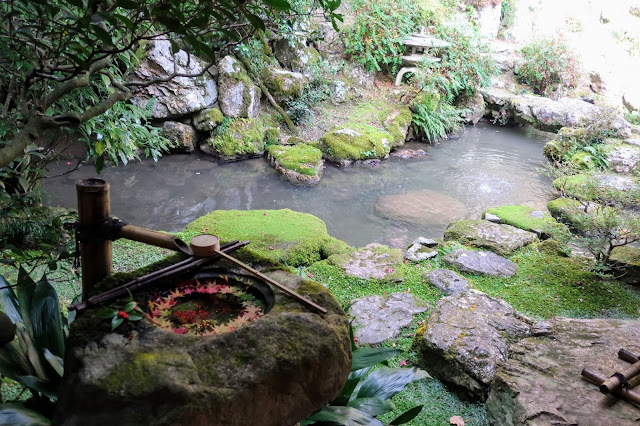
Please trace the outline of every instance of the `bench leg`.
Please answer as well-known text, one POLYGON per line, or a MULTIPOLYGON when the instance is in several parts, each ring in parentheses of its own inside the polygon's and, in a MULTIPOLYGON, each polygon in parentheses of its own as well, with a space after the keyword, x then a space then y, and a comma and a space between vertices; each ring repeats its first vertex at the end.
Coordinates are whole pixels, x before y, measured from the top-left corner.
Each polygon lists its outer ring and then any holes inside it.
POLYGON ((395 86, 399 86, 400 85, 402 81, 402 77, 408 72, 413 72, 418 68, 416 67, 404 67, 402 68, 401 68, 397 75, 395 82, 395 86))

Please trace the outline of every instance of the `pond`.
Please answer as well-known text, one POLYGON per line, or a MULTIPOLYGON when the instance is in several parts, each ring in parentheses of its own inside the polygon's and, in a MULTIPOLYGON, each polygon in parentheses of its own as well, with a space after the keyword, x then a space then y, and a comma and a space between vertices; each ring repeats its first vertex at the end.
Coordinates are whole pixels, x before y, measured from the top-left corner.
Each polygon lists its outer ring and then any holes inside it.
MULTIPOLYGON (((232 163, 219 164, 210 157, 199 154, 168 155, 156 162, 147 160, 123 166, 106 166, 100 176, 111 184, 111 213, 128 223, 159 230, 179 231, 197 217, 218 209, 289 209, 313 214, 326 222, 329 234, 354 246, 361 246, 375 242, 403 248, 417 237, 440 238, 445 227, 452 219, 479 218, 483 210, 489 207, 510 204, 523 204, 543 209, 551 195, 550 179, 539 173, 546 161, 542 153, 544 144, 551 135, 528 128, 507 128, 481 123, 466 128, 459 137, 436 144, 410 143, 405 148, 426 150, 426 155, 408 159, 393 157, 379 164, 339 168, 327 164, 321 182, 315 186, 294 185, 280 175, 261 158, 232 163)), ((44 180, 44 188, 52 194, 50 204, 72 208, 76 206, 75 180, 95 176, 93 165, 87 165, 70 174, 44 180)), ((51 176, 59 174, 67 165, 62 164, 52 167, 51 176)))

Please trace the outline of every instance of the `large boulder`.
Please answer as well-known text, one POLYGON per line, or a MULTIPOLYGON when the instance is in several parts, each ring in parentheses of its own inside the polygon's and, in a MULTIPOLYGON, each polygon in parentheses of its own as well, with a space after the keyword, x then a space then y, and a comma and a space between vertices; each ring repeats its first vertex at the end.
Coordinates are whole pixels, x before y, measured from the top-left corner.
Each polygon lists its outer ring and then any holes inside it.
POLYGON ((251 118, 256 116, 259 106, 261 94, 260 90, 252 81, 241 63, 231 56, 226 56, 219 61, 219 77, 218 81, 220 90, 219 99, 220 108, 225 116, 234 118, 241 117, 246 117, 251 118))
POLYGON ((516 250, 538 240, 536 233, 526 231, 506 224, 498 224, 484 220, 462 220, 450 224, 446 229, 444 233, 444 237, 445 241, 454 240, 477 247, 490 250, 500 255, 508 255, 512 253, 516 250))
POLYGON ((266 67, 261 70, 260 75, 262 81, 269 91, 270 93, 277 101, 282 102, 299 97, 305 85, 305 79, 303 74, 280 69, 275 67, 266 67))
POLYGON ((143 320, 122 334, 118 332, 98 332, 109 325, 88 311, 74 321, 65 362, 65 385, 61 388, 56 424, 65 425, 111 424, 128 425, 200 425, 211 424, 237 426, 253 424, 278 426, 295 424, 323 406, 339 393, 350 372, 351 354, 347 318, 338 302, 322 285, 283 271, 275 271, 268 274, 270 278, 323 306, 329 313, 320 315, 281 292, 276 291, 272 309, 260 318, 231 332, 206 336, 179 334, 164 330, 143 320))
POLYGON ((640 193, 640 179, 633 176, 621 175, 614 173, 596 172, 565 176, 560 177, 553 181, 553 187, 571 197, 588 200, 600 197, 606 198, 612 192, 621 192, 629 194, 636 193, 640 193))
POLYGON ((321 58, 318 52, 315 48, 307 46, 301 39, 295 37, 293 38, 283 38, 276 41, 274 45, 274 53, 277 59, 282 66, 295 72, 300 72, 304 73, 308 72, 310 66, 315 63, 321 58))
POLYGON ((429 373, 457 391, 462 398, 481 401, 486 399, 499 362, 507 360, 509 345, 530 334, 531 321, 521 315, 504 301, 475 290, 465 292, 440 299, 423 325, 417 332, 416 341, 421 364, 429 373))
POLYGON ((262 124, 259 120, 245 118, 234 120, 227 129, 223 132, 216 133, 210 138, 201 143, 200 148, 203 152, 217 157, 224 161, 235 161, 253 157, 263 156, 265 148, 265 130, 262 124))
POLYGON ((223 241, 248 240, 252 243, 244 248, 234 252, 234 256, 258 268, 269 266, 285 264, 293 267, 308 266, 326 257, 349 251, 350 247, 345 243, 329 236, 325 223, 315 216, 286 209, 278 210, 216 210, 188 224, 186 232, 190 234, 212 231, 223 241))
POLYGON ((194 151, 197 145, 197 131, 191 126, 183 123, 172 121, 164 121, 161 134, 169 140, 173 151, 190 153, 190 152, 194 151))
POLYGON ((462 117, 465 123, 474 125, 478 123, 485 113, 485 103, 482 94, 476 93, 475 95, 465 99, 457 106, 462 110, 463 110, 462 117))
POLYGON ((426 303, 418 299, 409 293, 394 293, 387 296, 374 295, 352 300, 349 312, 354 319, 355 330, 354 334, 359 344, 367 344, 376 345, 388 340, 394 340, 400 333, 401 328, 409 326, 413 320, 413 315, 426 311, 428 307, 426 303))
MULTIPOLYGON (((596 119, 606 112, 604 108, 575 98, 562 98, 558 100, 532 95, 516 95, 496 87, 485 89, 481 92, 489 109, 504 114, 518 122, 531 125, 542 130, 555 132, 564 127, 579 127, 584 123, 596 119)), ((623 137, 630 135, 630 126, 623 118, 619 117, 614 121, 613 125, 623 137)))
POLYGON ((640 163, 640 148, 631 144, 617 144, 607 149, 607 161, 609 165, 609 169, 621 174, 633 174, 640 171, 639 165, 640 163))
POLYGON ((638 409, 628 402, 618 401, 599 392, 597 386, 580 377, 581 370, 587 366, 607 378, 614 372, 626 369, 630 365, 617 358, 617 351, 623 347, 636 354, 640 353, 640 321, 632 320, 554 318, 548 321, 549 327, 546 335, 525 338, 510 348, 508 360, 498 367, 487 403, 487 413, 489 424, 510 426, 539 425, 631 425, 637 423, 638 409))
POLYGON ((314 44, 319 53, 323 54, 323 56, 328 55, 339 55, 343 53, 345 48, 343 40, 340 34, 333 26, 331 22, 321 22, 318 29, 318 39, 314 41, 314 44))
POLYGON ((214 104, 217 98, 217 88, 215 80, 205 71, 206 63, 202 60, 181 50, 173 54, 168 40, 155 40, 147 43, 145 56, 130 79, 137 81, 147 81, 165 78, 176 72, 189 75, 202 74, 198 77, 176 77, 168 81, 154 84, 137 90, 131 100, 135 104, 144 108, 151 99, 155 98, 152 110, 152 117, 160 119, 175 118, 201 110, 214 104))
POLYGON ((306 144, 299 144, 295 145, 272 145, 267 148, 267 158, 274 168, 293 183, 306 183, 311 184, 318 183, 321 177, 323 168, 322 153, 319 149, 306 144))
POLYGON ((466 214, 466 207, 463 203, 444 193, 432 190, 417 190, 400 194, 380 196, 374 206, 374 211, 381 216, 393 220, 400 220, 405 222, 423 225, 445 225, 452 219, 462 219, 466 214))
POLYGON ((444 263, 456 267, 459 271, 488 276, 503 277, 511 277, 517 272, 518 266, 514 263, 492 252, 482 251, 473 251, 462 249, 457 249, 445 255, 442 259, 444 263))
POLYGON ((370 125, 362 124, 351 128, 341 128, 327 133, 318 140, 318 147, 323 153, 325 159, 341 166, 347 166, 357 162, 365 162, 378 161, 382 159, 387 158, 390 152, 394 138, 389 132, 378 129, 370 125))

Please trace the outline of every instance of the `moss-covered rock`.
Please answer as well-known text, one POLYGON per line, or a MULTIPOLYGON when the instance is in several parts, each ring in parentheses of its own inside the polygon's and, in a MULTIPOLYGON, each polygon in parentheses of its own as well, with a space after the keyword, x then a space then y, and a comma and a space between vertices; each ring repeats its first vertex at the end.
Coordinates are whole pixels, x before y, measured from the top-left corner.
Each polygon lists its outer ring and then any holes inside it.
POLYGON ((640 284, 640 248, 631 246, 621 246, 613 249, 610 258, 611 265, 617 270, 623 272, 623 274, 620 278, 624 281, 633 284, 640 284))
POLYGON ((390 151, 393 137, 389 132, 378 129, 370 125, 364 124, 360 124, 331 131, 324 135, 318 142, 318 148, 323 152, 324 156, 327 160, 340 165, 349 165, 356 161, 379 160, 387 157, 390 151))
POLYGON ((210 336, 183 335, 165 331, 144 320, 137 322, 134 331, 123 334, 106 332, 85 344, 72 336, 78 331, 75 321, 71 331, 73 345, 68 345, 65 366, 65 385, 61 388, 56 425, 100 424, 140 425, 211 424, 240 425, 256 424, 270 426, 294 424, 325 405, 339 393, 351 369, 351 346, 346 315, 330 292, 320 284, 283 271, 267 272, 267 276, 328 310, 321 316, 310 307, 275 289, 274 308, 261 318, 232 332, 210 336))
POLYGON ((545 144, 543 151, 546 157, 553 161, 562 160, 574 145, 585 136, 586 130, 583 128, 575 128, 563 127, 558 132, 555 138, 545 144))
POLYGON ((533 208, 523 205, 507 205, 488 209, 483 212, 482 217, 484 219, 486 214, 492 214, 499 217, 503 223, 534 233, 543 238, 553 234, 558 231, 561 231, 564 226, 560 224, 551 216, 549 212, 537 210, 533 208))
POLYGON ((406 139, 408 130, 412 122, 412 111, 407 107, 398 107, 391 111, 384 120, 384 125, 386 129, 393 137, 392 149, 397 148, 403 145, 406 139))
POLYGON ((265 130, 261 121, 256 119, 248 119, 237 119, 232 122, 226 130, 206 140, 205 144, 201 145, 201 149, 220 158, 224 161, 233 161, 263 155, 265 148, 265 130))
POLYGON ((488 249, 502 256, 511 254, 516 250, 538 240, 535 233, 525 231, 509 225, 501 224, 497 224, 483 220, 462 220, 449 224, 444 233, 444 237, 445 241, 454 240, 477 247, 488 249))
POLYGON ((225 116, 234 118, 241 117, 246 117, 251 118, 256 116, 260 102, 261 92, 249 77, 246 71, 241 63, 231 56, 226 56, 218 63, 219 75, 218 81, 219 87, 219 98, 220 108, 225 116))
POLYGON ((321 176, 323 167, 322 156, 322 152, 317 148, 304 144, 290 146, 280 145, 273 145, 268 147, 267 152, 268 159, 277 171, 281 173, 291 181, 295 183, 319 183, 321 176))
POLYGON ((253 264, 266 265, 285 264, 296 267, 301 266, 307 266, 330 255, 335 254, 334 250, 343 250, 345 246, 335 242, 338 241, 328 235, 326 225, 318 218, 309 214, 296 212, 288 209, 281 210, 252 210, 248 211, 234 210, 218 210, 201 217, 187 225, 185 240, 189 239, 187 234, 192 236, 203 231, 216 234, 222 241, 241 240, 247 240, 251 242, 248 246, 236 252, 237 257, 253 264))
POLYGON ((584 200, 592 200, 605 199, 623 196, 634 196, 640 200, 640 183, 638 179, 631 176, 625 176, 612 173, 599 173, 585 173, 568 176, 563 176, 553 181, 553 186, 564 194, 571 197, 584 200))
POLYGON ((197 130, 202 131, 211 131, 223 121, 224 117, 220 109, 216 108, 209 108, 201 111, 194 116, 193 121, 194 126, 197 130))
POLYGON ((279 128, 275 127, 269 127, 265 129, 265 143, 268 145, 275 145, 280 143, 281 132, 279 128))
POLYGON ((320 55, 316 49, 305 45, 302 40, 295 38, 283 38, 276 41, 274 45, 274 54, 282 66, 295 72, 300 72, 304 73, 308 71, 310 66, 317 62, 321 59, 320 55))
POLYGON ((301 73, 293 72, 271 67, 266 67, 261 70, 260 75, 261 80, 275 99, 281 102, 299 97, 305 85, 305 78, 301 73))

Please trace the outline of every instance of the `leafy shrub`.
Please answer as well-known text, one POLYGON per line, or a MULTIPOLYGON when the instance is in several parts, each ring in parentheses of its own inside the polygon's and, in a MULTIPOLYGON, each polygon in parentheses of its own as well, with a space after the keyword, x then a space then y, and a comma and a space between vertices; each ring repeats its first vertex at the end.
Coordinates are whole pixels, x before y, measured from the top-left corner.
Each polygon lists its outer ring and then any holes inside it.
POLYGON ((635 125, 640 125, 640 112, 636 111, 631 112, 627 111, 624 112, 624 117, 630 124, 635 125))
POLYGON ((435 36, 450 43, 449 47, 437 49, 433 49, 433 54, 441 58, 439 62, 425 63, 422 68, 427 72, 421 74, 416 83, 424 90, 434 90, 441 94, 444 100, 453 103, 461 96, 473 97, 479 87, 488 85, 492 77, 497 74, 498 68, 491 56, 487 45, 482 42, 478 33, 474 31, 468 31, 458 26, 440 25, 435 30, 435 36))
POLYGON ((465 4, 475 7, 477 9, 481 9, 485 7, 490 6, 494 7, 498 5, 503 0, 464 0, 465 4))
POLYGON ((563 86, 574 87, 578 79, 578 64, 576 59, 566 46, 557 39, 541 39, 528 44, 520 50, 525 62, 517 68, 517 76, 519 81, 528 85, 533 89, 536 94, 548 96, 563 86))
POLYGON ((16 327, 16 339, 0 348, 0 374, 13 380, 30 389, 34 397, 28 402, 28 406, 48 416, 52 415, 53 401, 57 400, 57 391, 62 379, 66 334, 68 330, 68 320, 60 314, 57 294, 45 276, 36 284, 24 270, 20 269, 16 286, 14 291, 4 277, 0 274, 0 306, 16 327))
POLYGON ((501 13, 500 26, 498 32, 498 36, 501 38, 506 38, 506 34, 509 29, 511 29, 515 21, 515 17, 517 8, 516 0, 503 0, 501 6, 501 13))
POLYGON ((461 126, 462 120, 459 110, 450 105, 448 102, 440 100, 440 96, 436 93, 430 94, 425 93, 416 99, 412 105, 413 117, 413 123, 422 133, 429 142, 433 142, 439 139, 446 139, 448 134, 457 129, 461 126))
POLYGON ((382 71, 395 73, 401 64, 401 57, 404 53, 405 47, 402 43, 402 39, 417 30, 419 26, 434 24, 426 19, 438 19, 437 7, 429 7, 428 2, 424 7, 416 0, 384 0, 373 2, 365 0, 357 0, 351 5, 356 13, 353 26, 345 32, 345 52, 364 65, 368 71, 382 71))

